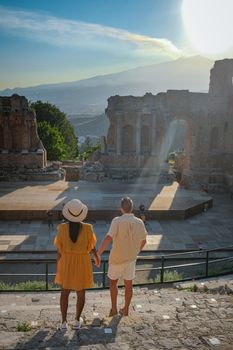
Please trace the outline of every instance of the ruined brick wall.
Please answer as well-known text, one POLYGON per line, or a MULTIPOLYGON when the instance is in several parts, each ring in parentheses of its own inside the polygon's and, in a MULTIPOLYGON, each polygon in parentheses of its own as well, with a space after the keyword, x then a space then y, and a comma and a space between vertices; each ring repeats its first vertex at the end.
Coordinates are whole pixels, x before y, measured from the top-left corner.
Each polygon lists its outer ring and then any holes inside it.
POLYGON ((205 118, 207 101, 206 94, 193 94, 186 90, 179 91, 171 90, 166 93, 160 93, 155 96, 148 94, 142 97, 137 97, 129 96, 123 97, 117 96, 111 97, 108 101, 108 107, 106 111, 110 124, 107 139, 107 154, 102 156, 102 160, 107 168, 120 168, 124 169, 131 168, 149 168, 151 172, 158 173, 161 169, 161 165, 167 158, 169 151, 169 144, 174 127, 174 121, 182 121, 185 125, 185 147, 187 156, 185 162, 185 166, 188 170, 190 166, 190 159, 192 159, 192 164, 198 161, 198 156, 195 151, 199 152, 196 142, 202 138, 198 125, 205 118))
POLYGON ((208 111, 209 131, 208 135, 209 151, 209 166, 216 174, 220 168, 223 173, 223 176, 229 185, 233 185, 233 86, 232 82, 233 76, 233 59, 223 59, 225 60, 216 61, 213 68, 211 69, 209 89, 209 107, 208 111))
POLYGON ((41 168, 45 167, 47 162, 46 153, 41 141, 38 136, 37 131, 36 117, 33 112, 29 110, 28 101, 24 96, 13 95, 10 97, 0 97, 0 163, 2 167, 16 167, 37 168, 41 168))
POLYGON ((186 90, 169 90, 165 93, 160 93, 156 95, 148 94, 142 97, 124 96, 126 97, 114 96, 109 98, 106 113, 110 122, 107 138, 107 149, 102 159, 106 169, 142 169, 146 167, 152 172, 159 172, 161 164, 165 161, 169 150, 169 144, 174 136, 174 129, 179 121, 184 124, 184 142, 185 154, 183 174, 183 183, 189 183, 195 180, 198 184, 212 182, 223 182, 226 177, 233 185, 233 88, 232 84, 233 68, 233 59, 216 61, 210 75, 209 93, 193 93, 186 90))

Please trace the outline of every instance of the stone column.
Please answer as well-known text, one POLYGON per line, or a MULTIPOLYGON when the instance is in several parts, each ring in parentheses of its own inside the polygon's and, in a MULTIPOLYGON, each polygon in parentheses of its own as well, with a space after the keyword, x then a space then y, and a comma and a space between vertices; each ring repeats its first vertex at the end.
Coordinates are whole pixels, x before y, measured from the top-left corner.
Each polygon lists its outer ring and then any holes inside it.
POLYGON ((151 155, 154 156, 157 154, 156 145, 156 115, 154 115, 156 114, 152 115, 152 121, 151 138, 151 155))
POLYGON ((140 155, 141 153, 141 117, 142 116, 138 115, 136 121, 136 155, 140 155))
POLYGON ((117 116, 117 123, 116 140, 116 153, 117 155, 121 155, 122 153, 122 128, 121 117, 119 116, 117 116))

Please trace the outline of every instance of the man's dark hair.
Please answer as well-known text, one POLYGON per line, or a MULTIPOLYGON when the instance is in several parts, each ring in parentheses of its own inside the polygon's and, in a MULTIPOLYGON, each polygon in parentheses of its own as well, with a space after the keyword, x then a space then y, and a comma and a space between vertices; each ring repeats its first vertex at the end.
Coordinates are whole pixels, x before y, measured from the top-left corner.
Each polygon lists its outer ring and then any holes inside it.
POLYGON ((125 197, 121 199, 121 208, 125 211, 123 212, 130 213, 131 213, 133 209, 133 203, 132 199, 128 197, 125 197))

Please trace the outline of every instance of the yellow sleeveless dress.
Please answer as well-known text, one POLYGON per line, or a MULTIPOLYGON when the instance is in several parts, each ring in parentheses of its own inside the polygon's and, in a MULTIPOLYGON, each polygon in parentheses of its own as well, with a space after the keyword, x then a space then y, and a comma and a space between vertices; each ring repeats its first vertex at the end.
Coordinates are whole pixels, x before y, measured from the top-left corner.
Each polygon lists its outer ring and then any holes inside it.
POLYGON ((77 240, 74 244, 69 237, 69 223, 63 223, 58 226, 58 232, 56 238, 55 236, 54 244, 61 255, 57 265, 57 271, 56 275, 55 282, 60 285, 65 289, 69 289, 78 291, 83 289, 92 288, 94 285, 93 278, 93 274, 91 260, 89 253, 95 247, 96 241, 96 237, 94 233, 92 225, 86 223, 82 223, 81 231, 77 240))

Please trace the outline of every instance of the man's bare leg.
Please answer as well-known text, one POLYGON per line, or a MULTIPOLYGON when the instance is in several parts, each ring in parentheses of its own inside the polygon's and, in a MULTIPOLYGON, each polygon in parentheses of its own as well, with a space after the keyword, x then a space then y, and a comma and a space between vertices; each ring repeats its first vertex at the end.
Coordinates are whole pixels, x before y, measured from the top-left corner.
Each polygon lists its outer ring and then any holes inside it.
POLYGON ((125 306, 120 310, 122 315, 124 316, 128 316, 129 312, 129 308, 131 301, 133 293, 132 282, 132 280, 124 280, 125 288, 125 306))
POLYGON ((112 307, 109 316, 113 316, 117 314, 118 313, 117 308, 117 301, 118 289, 118 285, 117 287, 118 280, 114 280, 110 279, 110 292, 112 307))

